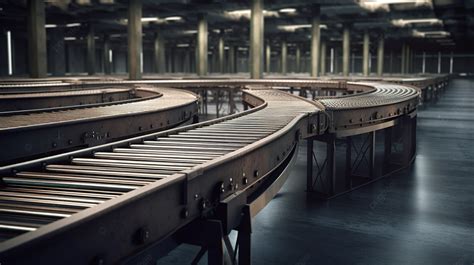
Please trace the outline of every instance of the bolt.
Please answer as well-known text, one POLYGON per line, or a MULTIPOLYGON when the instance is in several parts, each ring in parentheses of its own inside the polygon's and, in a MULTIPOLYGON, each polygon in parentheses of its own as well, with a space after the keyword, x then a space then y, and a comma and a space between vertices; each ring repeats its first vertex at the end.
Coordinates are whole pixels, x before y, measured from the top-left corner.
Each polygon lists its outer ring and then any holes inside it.
POLYGON ((223 193, 225 192, 225 186, 224 182, 221 182, 220 187, 220 192, 223 193))
POLYGON ((238 189, 239 186, 236 182, 235 187, 235 189, 238 189))
POLYGON ((254 172, 254 177, 258 177, 259 176, 259 172, 260 171, 256 170, 254 172))
POLYGON ((201 203, 201 209, 204 210, 207 206, 206 201, 203 199, 201 203))
POLYGON ((233 178, 229 178, 229 180, 232 184, 233 181, 233 178))
POLYGON ((195 194, 194 197, 195 200, 197 200, 199 196, 198 194, 195 194))
POLYGON ((244 185, 248 184, 248 180, 245 176, 243 179, 243 183, 244 185))
POLYGON ((70 145, 74 142, 72 140, 68 140, 68 144, 70 145))
POLYGON ((56 148, 57 147, 57 143, 53 142, 52 145, 53 148, 56 148))

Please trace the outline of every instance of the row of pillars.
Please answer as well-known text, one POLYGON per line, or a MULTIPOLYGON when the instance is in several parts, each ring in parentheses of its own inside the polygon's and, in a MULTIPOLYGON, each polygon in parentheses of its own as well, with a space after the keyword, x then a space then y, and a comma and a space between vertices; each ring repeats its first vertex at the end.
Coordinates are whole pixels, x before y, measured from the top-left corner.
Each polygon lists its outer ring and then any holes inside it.
MULTIPOLYGON (((45 77, 47 73, 45 17, 44 1, 28 0, 28 23, 30 70, 31 77, 45 77)), ((269 44, 264 48, 264 29, 263 0, 252 0, 251 5, 249 65, 251 78, 259 79, 263 77, 263 71, 270 72, 270 65, 271 49, 269 44), (264 65, 264 55, 266 63, 264 65)), ((142 69, 142 5, 141 0, 130 0, 128 11, 128 70, 130 79, 141 79, 142 69)), ((313 11, 311 35, 311 56, 310 65, 312 78, 325 73, 326 49, 326 42, 321 42, 320 25, 320 7, 316 5, 313 11)), ((198 24, 196 56, 196 71, 199 76, 205 76, 208 72, 208 23, 205 15, 199 15, 198 24)), ((161 34, 157 31, 154 42, 154 70, 158 73, 163 73, 166 67, 165 62, 165 45, 161 34)), ((350 54, 350 27, 346 24, 343 29, 342 44, 343 51, 342 62, 342 70, 343 76, 349 76, 350 54)), ((87 70, 90 75, 95 74, 95 46, 94 29, 91 25, 87 38, 88 53, 87 58, 87 70)), ((369 33, 366 29, 363 40, 363 75, 369 75, 369 48, 370 44, 369 33)), ((377 75, 383 75, 384 45, 384 39, 382 34, 378 40, 377 59, 377 75)), ((409 47, 404 44, 402 50, 402 73, 409 72, 412 53, 409 47)), ((287 58, 288 52, 287 43, 283 39, 281 47, 281 72, 286 75, 287 69, 287 58)), ((218 61, 219 69, 224 70, 224 41, 221 33, 218 43, 218 61)), ((109 42, 105 37, 104 44, 104 53, 106 57, 104 68, 106 75, 112 71, 108 56, 109 42)), ((229 50, 229 58, 230 72, 234 72, 236 63, 235 47, 231 46, 229 50)), ((296 54, 296 68, 300 69, 299 64, 301 60, 301 50, 297 47, 296 54)))

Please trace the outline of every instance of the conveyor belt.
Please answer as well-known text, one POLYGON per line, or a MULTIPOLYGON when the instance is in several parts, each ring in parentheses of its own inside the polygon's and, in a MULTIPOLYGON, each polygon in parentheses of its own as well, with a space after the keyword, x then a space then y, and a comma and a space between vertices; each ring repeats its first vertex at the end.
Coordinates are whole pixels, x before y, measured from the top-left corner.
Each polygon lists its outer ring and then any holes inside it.
POLYGON ((133 90, 120 88, 114 89, 110 93, 132 93, 141 97, 128 99, 118 96, 116 101, 111 102, 107 99, 102 100, 102 95, 108 98, 107 94, 98 93, 102 90, 74 90, 70 91, 8 95, 1 96, 0 100, 11 101, 14 107, 16 101, 20 101, 25 98, 32 100, 38 104, 30 104, 32 109, 26 109, 0 112, 0 142, 3 148, 10 152, 0 152, 0 165, 20 159, 73 148, 91 146, 159 129, 166 129, 186 122, 190 122, 197 113, 197 96, 191 93, 175 89, 157 88, 141 85, 136 89, 132 86, 133 90), (45 105, 50 101, 55 101, 58 97, 67 99, 63 102, 66 106, 56 107, 53 102, 46 108, 36 108, 41 104, 45 105), (98 97, 103 103, 87 102, 81 101, 90 96, 98 97), (43 100, 49 98, 42 103, 37 100, 43 100), (78 98, 79 94, 84 99, 78 98), (41 141, 35 140, 41 137, 41 141))
MULTIPOLYGON (((0 201, 3 194, 8 194, 0 204, 0 230, 3 241, 15 236, 15 241, 8 241, 0 246, 3 260, 8 260, 9 253, 13 253, 26 241, 41 242, 46 234, 60 219, 64 219, 63 223, 82 212, 81 216, 99 215, 111 208, 120 207, 120 199, 127 193, 134 191, 136 196, 151 186, 157 191, 166 186, 168 181, 182 179, 183 173, 189 175, 200 175, 224 163, 228 163, 272 144, 277 144, 276 137, 294 130, 294 124, 299 122, 305 116, 319 111, 315 104, 274 90, 255 90, 248 93, 257 100, 263 99, 267 102, 245 115, 240 115, 214 123, 192 126, 167 135, 149 138, 125 147, 117 147, 112 150, 95 152, 94 156, 73 158, 67 163, 49 163, 43 171, 21 171, 13 175, 3 177, 4 188, 0 192, 0 201), (25 236, 17 236, 26 232, 25 236)), ((223 197, 256 184, 259 178, 249 178, 245 182, 240 174, 231 183, 231 189, 223 188, 223 197)), ((262 168, 261 177, 283 159, 283 155, 277 159, 273 157, 261 157, 257 167, 262 168)), ((295 146, 295 135, 290 135, 290 141, 284 146, 272 146, 283 150, 283 154, 289 155, 290 148, 295 146)), ((42 252, 25 258, 25 262, 33 258, 39 263, 46 253, 42 252)), ((64 260, 79 262, 87 257, 79 258, 70 256, 64 260)), ((189 215, 194 216, 199 214, 198 209, 190 209, 189 215)), ((207 185, 214 187, 220 180, 216 179, 207 185)), ((169 218, 163 214, 160 218, 169 218)), ((207 192, 202 191, 204 198, 207 192)))
POLYGON ((0 190, 0 238, 0 260, 5 262, 32 263, 82 264, 97 260, 105 260, 109 263, 117 262, 141 249, 150 242, 157 242, 170 236, 180 228, 202 217, 213 216, 221 201, 235 200, 252 205, 252 200, 260 190, 270 174, 296 154, 297 141, 303 137, 367 128, 394 121, 398 117, 415 113, 419 94, 416 89, 394 84, 307 80, 146 80, 138 81, 88 82, 94 85, 115 84, 151 84, 169 87, 216 88, 254 87, 244 91, 244 101, 255 108, 219 119, 167 131, 128 139, 118 142, 0 168, 3 186, 0 190), (265 88, 272 86, 289 86, 311 88, 327 87, 363 92, 338 98, 330 98, 312 102, 281 91, 265 88), (135 241, 136 234, 142 235, 146 230, 146 240, 135 241))

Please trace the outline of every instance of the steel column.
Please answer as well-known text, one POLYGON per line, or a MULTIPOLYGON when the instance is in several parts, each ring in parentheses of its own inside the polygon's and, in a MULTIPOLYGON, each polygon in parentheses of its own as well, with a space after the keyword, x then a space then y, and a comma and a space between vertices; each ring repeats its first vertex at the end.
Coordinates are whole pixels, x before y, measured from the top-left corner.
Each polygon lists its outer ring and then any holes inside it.
POLYGON ((343 34, 343 49, 342 68, 343 76, 349 76, 349 72, 350 52, 350 34, 349 25, 344 25, 343 34))
POLYGON ((47 77, 47 56, 46 41, 45 18, 45 12, 44 1, 28 0, 27 8, 28 10, 27 22, 28 36, 28 47, 29 67, 30 77, 37 78, 47 77))
POLYGON ((87 69, 88 75, 94 75, 95 73, 95 66, 96 62, 95 57, 95 31, 93 26, 91 24, 87 37, 87 69))
POLYGON ((320 45, 320 6, 316 5, 313 10, 312 26, 311 33, 311 76, 316 78, 319 74, 319 63, 320 57, 319 59, 320 45))
POLYGON ((287 44, 286 40, 282 40, 281 45, 281 73, 284 75, 286 75, 287 71, 287 44))
POLYGON ((129 78, 133 80, 141 79, 141 63, 142 41, 142 24, 141 20, 142 16, 142 5, 141 0, 129 0, 128 17, 128 25, 127 29, 128 43, 128 64, 129 78))
POLYGON ((207 75, 208 71, 208 25, 206 16, 204 14, 200 14, 198 18, 198 29, 197 40, 198 58, 196 64, 197 72, 198 76, 203 76, 207 75))
POLYGON ((320 71, 320 75, 325 75, 326 71, 326 41, 322 41, 321 44, 321 50, 320 71))
POLYGON ((364 76, 368 76, 369 74, 369 50, 370 42, 368 29, 364 31, 363 40, 363 74, 364 76))
POLYGON ((384 34, 381 34, 379 37, 378 41, 377 56, 377 74, 378 76, 382 76, 383 75, 384 57, 384 34))
POLYGON ((250 51, 249 55, 250 71, 250 75, 252 79, 259 79, 263 77, 263 53, 264 31, 264 27, 263 4, 263 0, 251 0, 251 14, 250 37, 250 51))

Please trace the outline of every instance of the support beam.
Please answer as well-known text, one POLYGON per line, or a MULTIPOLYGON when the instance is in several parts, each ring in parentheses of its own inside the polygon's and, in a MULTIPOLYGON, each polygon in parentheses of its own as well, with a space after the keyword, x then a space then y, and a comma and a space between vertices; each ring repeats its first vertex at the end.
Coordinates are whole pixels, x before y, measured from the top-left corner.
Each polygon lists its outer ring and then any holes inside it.
POLYGON ((316 78, 319 74, 319 66, 320 38, 320 6, 316 5, 313 10, 312 26, 311 33, 311 76, 316 78))
POLYGON ((323 41, 321 43, 321 49, 320 70, 320 74, 321 76, 325 75, 326 71, 326 43, 327 42, 323 41))
POLYGON ((263 52, 264 30, 263 2, 263 0, 251 0, 251 14, 250 37, 250 51, 249 55, 250 69, 250 75, 252 79, 259 79, 263 77, 263 52))
POLYGON ((422 73, 425 74, 426 72, 426 52, 423 52, 422 57, 422 73))
POLYGON ((57 28, 52 28, 47 31, 50 33, 50 40, 48 43, 48 50, 47 55, 50 60, 49 70, 53 76, 64 76, 66 69, 66 55, 64 37, 64 28, 59 27, 57 28))
POLYGON ((270 43, 267 43, 266 45, 265 52, 266 62, 265 66, 266 66, 265 72, 268 73, 272 72, 271 71, 271 47, 270 43))
POLYGON ((208 25, 206 16, 204 14, 200 14, 198 18, 198 23, 197 46, 197 56, 196 67, 198 76, 203 76, 207 75, 208 71, 208 25))
POLYGON ((284 75, 286 75, 287 71, 287 44, 286 40, 282 40, 281 45, 281 73, 284 75))
POLYGON ((154 48, 153 52, 154 58, 154 71, 157 73, 164 73, 165 71, 166 65, 165 44, 164 39, 163 41, 162 35, 160 31, 159 31, 155 33, 154 40, 154 48))
POLYGON ((406 72, 405 68, 406 66, 406 43, 404 43, 402 44, 401 53, 401 74, 405 74, 406 72))
POLYGON ((295 61, 296 59, 295 66, 296 67, 295 72, 297 73, 301 72, 301 48, 298 44, 296 47, 296 56, 295 61))
POLYGON ((45 18, 45 12, 44 1, 28 0, 27 8, 28 8, 27 24, 28 32, 28 47, 29 67, 30 77, 37 78, 47 77, 47 60, 46 41, 45 18))
POLYGON ((231 73, 235 73, 237 72, 236 65, 236 50, 237 50, 235 46, 230 44, 228 53, 229 67, 229 72, 231 73))
POLYGON ((91 24, 87 37, 87 69, 88 75, 94 75, 96 71, 95 70, 96 61, 95 60, 95 31, 93 26, 91 24))
POLYGON ((220 73, 224 73, 225 72, 224 69, 225 62, 223 61, 225 60, 224 55, 224 43, 223 30, 221 30, 221 35, 219 36, 218 47, 218 53, 219 67, 219 71, 220 73))
POLYGON ((349 25, 345 24, 347 25, 344 25, 343 34, 343 49, 342 68, 343 76, 347 77, 348 75, 349 77, 349 72, 350 52, 350 32, 349 25))
POLYGON ((384 34, 381 34, 379 37, 378 41, 377 56, 377 74, 378 76, 382 76, 383 75, 384 57, 384 34))
POLYGON ((364 76, 368 76, 369 74, 369 54, 370 42, 370 38, 368 30, 366 30, 364 31, 363 40, 363 74, 364 76))
POLYGON ((405 69, 405 73, 407 73, 407 74, 411 72, 410 61, 411 53, 411 49, 409 45, 407 43, 406 47, 406 51, 405 49, 406 55, 405 62, 406 64, 405 69))
POLYGON ((142 25, 141 21, 142 15, 142 4, 141 0, 129 0, 128 17, 128 26, 127 30, 128 42, 128 64, 129 78, 133 80, 141 79, 141 63, 142 41, 142 25))
POLYGON ((105 33, 104 36, 103 54, 104 66, 104 74, 109 75, 107 74, 111 74, 112 70, 112 66, 110 52, 111 48, 110 47, 110 41, 107 35, 105 33))

